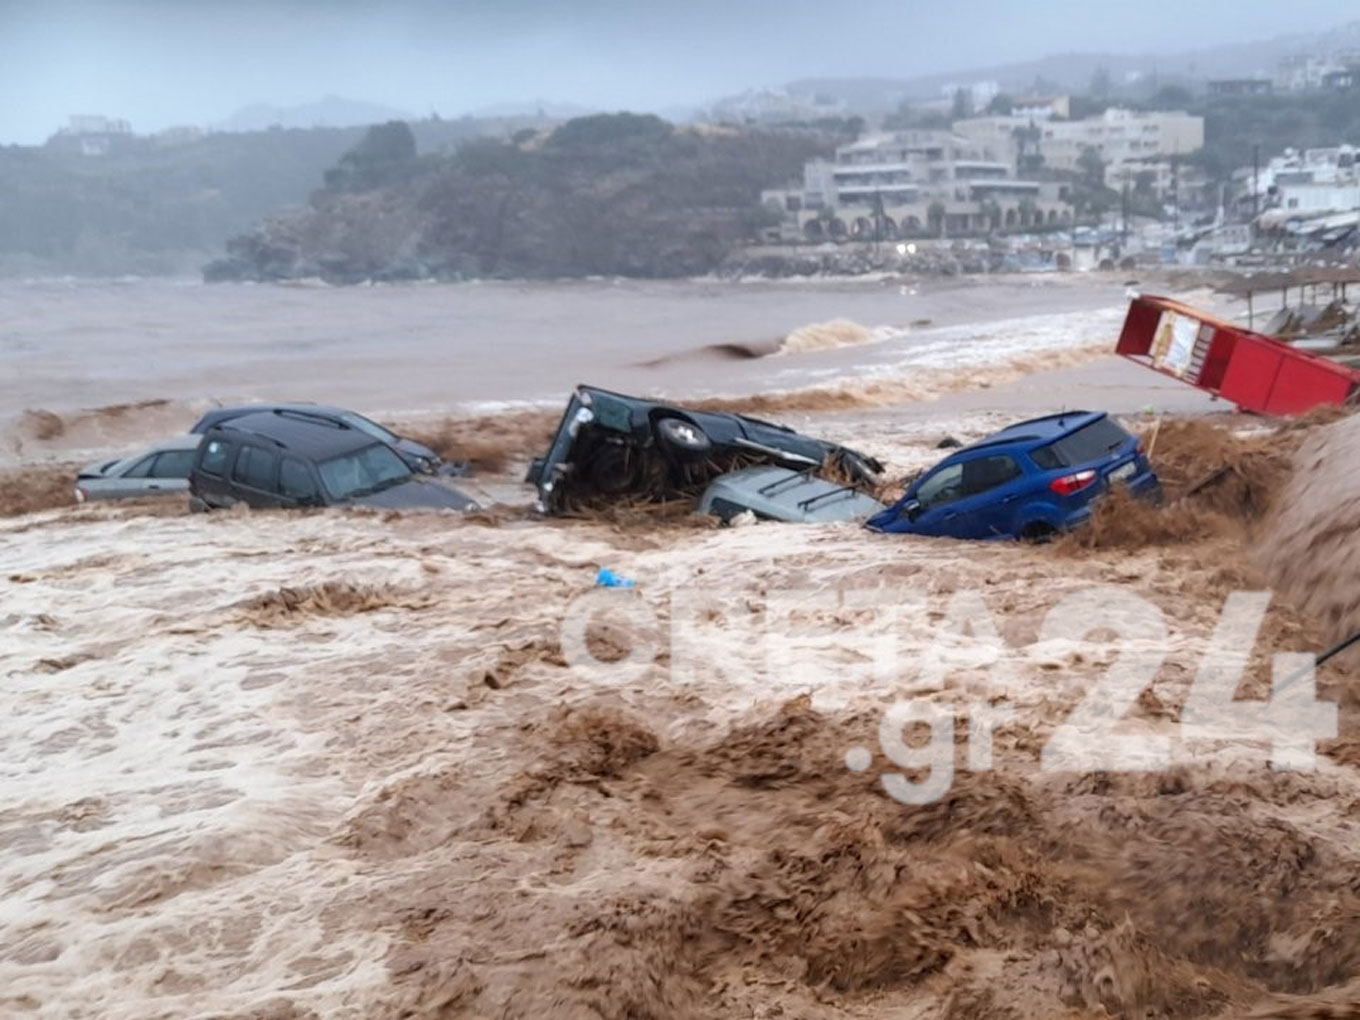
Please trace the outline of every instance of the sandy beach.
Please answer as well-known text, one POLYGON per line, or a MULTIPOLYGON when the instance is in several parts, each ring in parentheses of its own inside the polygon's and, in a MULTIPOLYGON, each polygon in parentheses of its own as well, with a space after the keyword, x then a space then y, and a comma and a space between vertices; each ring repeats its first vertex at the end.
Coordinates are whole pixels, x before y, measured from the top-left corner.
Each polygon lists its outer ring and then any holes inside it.
POLYGON ((1355 653, 1317 670, 1316 697, 1340 710, 1335 737, 1319 737, 1311 767, 1274 770, 1262 741, 1189 740, 1182 709, 1204 663, 1224 649, 1219 622, 1233 592, 1271 591, 1258 633, 1240 656, 1240 698, 1267 698, 1275 674, 1360 626, 1359 416, 1329 416, 1283 429, 1231 415, 1204 395, 1109 355, 1124 311, 1123 280, 977 283, 582 285, 318 289, 4 283, 5 484, 185 428, 204 407, 244 397, 337 400, 417 431, 478 413, 473 433, 501 456, 467 483, 491 509, 475 515, 303 512, 191 514, 180 504, 57 506, 0 519, 0 849, 0 1015, 61 1018, 714 1018, 1323 1017, 1360 1010, 1355 653), (1114 509, 1085 535, 1042 546, 874 535, 852 525, 716 527, 688 516, 542 520, 519 481, 555 407, 580 380, 646 393, 761 401, 785 422, 880 456, 894 480, 935 462, 943 436, 968 442, 1015 418, 1069 406, 1105 408, 1156 439, 1168 510, 1114 509), (1050 749, 1094 688, 1133 658, 1149 665, 1109 733, 1167 754, 1157 768, 1056 767, 1050 749), (942 759, 902 764, 929 726, 886 740, 895 705, 911 701, 945 718, 942 759), (893 793, 934 769, 951 774, 940 797, 911 805, 893 793), (1229 481, 1185 504, 1175 498, 1222 464, 1229 481), (633 590, 594 589, 600 566, 637 581, 633 590), (1004 708, 985 745, 970 720, 1004 708))

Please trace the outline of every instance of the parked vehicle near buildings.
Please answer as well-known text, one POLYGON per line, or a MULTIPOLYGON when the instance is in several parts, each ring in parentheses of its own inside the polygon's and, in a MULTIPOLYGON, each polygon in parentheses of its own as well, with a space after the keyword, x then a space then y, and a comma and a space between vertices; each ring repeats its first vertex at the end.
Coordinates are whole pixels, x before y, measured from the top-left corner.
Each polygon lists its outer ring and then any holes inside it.
POLYGON ((970 446, 958 450, 911 483, 900 500, 865 523, 875 531, 979 539, 1012 538, 1041 541, 1088 521, 1095 500, 1115 485, 1124 485, 1132 495, 1159 501, 1161 487, 1137 439, 1104 412, 1071 411, 1016 423, 970 446))
POLYGON ((415 477, 404 460, 386 443, 375 439, 366 432, 320 417, 266 410, 212 425, 204 433, 188 478, 193 509, 226 508, 241 502, 254 508, 334 506, 359 506, 392 509, 476 509, 476 503, 464 493, 433 480, 415 477))
POLYGON ((77 503, 95 500, 168 496, 182 496, 188 489, 188 477, 201 437, 196 434, 170 438, 132 455, 93 463, 81 469, 76 478, 74 496, 77 503))

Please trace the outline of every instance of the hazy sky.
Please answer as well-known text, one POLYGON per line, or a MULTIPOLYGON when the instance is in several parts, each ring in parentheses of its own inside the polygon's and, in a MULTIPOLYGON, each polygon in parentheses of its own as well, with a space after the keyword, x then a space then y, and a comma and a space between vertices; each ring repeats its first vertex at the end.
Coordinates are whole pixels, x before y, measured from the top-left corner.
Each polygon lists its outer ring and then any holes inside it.
POLYGON ((984 66, 1074 50, 1135 53, 1184 50, 1330 28, 1360 15, 1356 0, 1138 0, 970 0, 966 4, 904 0, 784 0, 408 0, 391 3, 373 0, 0 0, 0 143, 42 141, 75 112, 124 117, 141 133, 176 124, 210 124, 253 102, 290 105, 334 94, 425 114, 456 115, 493 104, 541 99, 605 108, 658 109, 696 105, 728 93, 819 75, 911 75, 984 66))

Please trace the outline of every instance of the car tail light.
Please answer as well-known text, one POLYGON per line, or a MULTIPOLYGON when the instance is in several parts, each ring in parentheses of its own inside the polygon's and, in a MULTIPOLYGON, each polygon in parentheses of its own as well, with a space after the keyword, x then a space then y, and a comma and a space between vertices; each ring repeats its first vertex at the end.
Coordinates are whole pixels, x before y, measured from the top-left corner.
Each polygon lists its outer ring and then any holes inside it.
POLYGON ((1095 482, 1097 475, 1097 471, 1088 469, 1055 479, 1049 485, 1050 490, 1061 496, 1067 496, 1083 490, 1095 482))

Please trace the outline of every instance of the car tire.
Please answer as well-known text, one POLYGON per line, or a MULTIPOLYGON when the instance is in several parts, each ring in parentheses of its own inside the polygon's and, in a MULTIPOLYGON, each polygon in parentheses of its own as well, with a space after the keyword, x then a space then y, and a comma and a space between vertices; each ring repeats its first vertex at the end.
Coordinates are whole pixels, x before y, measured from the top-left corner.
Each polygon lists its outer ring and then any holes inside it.
POLYGON ((698 459, 708 454, 712 447, 712 442, 705 432, 697 425, 685 419, 676 417, 663 417, 655 421, 654 429, 659 443, 669 452, 680 459, 691 460, 698 459))
POLYGON ((616 495, 635 490, 639 485, 641 474, 641 461, 634 448, 622 443, 605 445, 592 456, 586 471, 593 487, 601 494, 616 495))
POLYGON ((1025 525, 1022 529, 1019 536, 1022 541, 1034 544, 1045 544, 1054 540, 1058 534, 1057 529, 1047 522, 1041 521, 1036 521, 1025 525))

